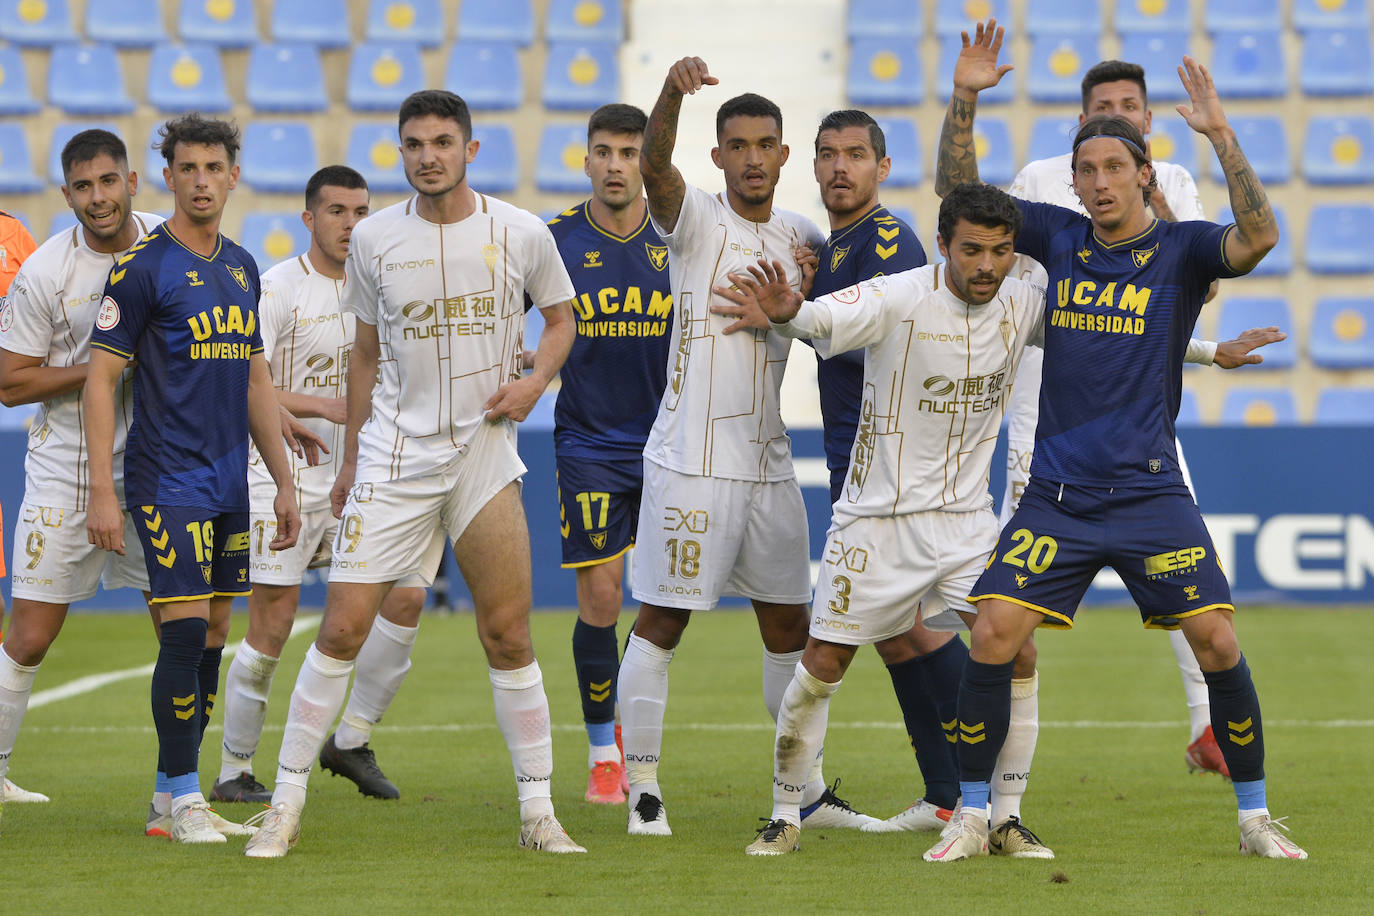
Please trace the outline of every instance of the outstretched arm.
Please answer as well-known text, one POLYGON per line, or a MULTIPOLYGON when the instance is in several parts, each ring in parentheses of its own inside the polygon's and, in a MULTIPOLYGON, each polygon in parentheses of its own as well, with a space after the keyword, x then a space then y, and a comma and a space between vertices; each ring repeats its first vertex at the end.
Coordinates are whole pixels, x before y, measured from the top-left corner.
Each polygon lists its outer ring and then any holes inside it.
POLYGON ((684 94, 693 93, 704 86, 717 84, 719 80, 709 74, 706 63, 698 57, 686 57, 674 64, 670 69, 659 97, 648 118, 640 160, 640 168, 651 214, 658 225, 667 233, 671 233, 676 225, 685 194, 685 181, 672 162, 681 103, 684 94))
POLYGON ((953 91, 949 108, 942 126, 937 153, 935 192, 942 198, 960 184, 979 181, 972 129, 978 92, 998 84, 1003 75, 1014 68, 1010 65, 997 65, 997 58, 1004 36, 1004 30, 996 25, 996 19, 990 19, 986 24, 978 23, 972 43, 967 32, 962 33, 962 49, 955 66, 953 91))

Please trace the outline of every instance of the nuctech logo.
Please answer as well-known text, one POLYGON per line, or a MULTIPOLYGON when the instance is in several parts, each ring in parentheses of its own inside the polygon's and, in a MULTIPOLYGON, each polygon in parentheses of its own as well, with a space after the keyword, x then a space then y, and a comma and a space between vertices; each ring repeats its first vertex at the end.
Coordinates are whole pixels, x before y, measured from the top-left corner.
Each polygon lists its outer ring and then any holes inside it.
POLYGON ((419 340, 442 336, 480 336, 496 333, 496 310, 495 297, 488 295, 444 297, 430 301, 414 300, 402 307, 401 314, 408 324, 402 330, 403 340, 419 340))
POLYGON ((327 354, 319 353, 312 356, 305 362, 310 374, 306 376, 304 384, 307 389, 315 388, 338 389, 342 382, 345 365, 340 365, 335 369, 336 363, 335 359, 327 354))

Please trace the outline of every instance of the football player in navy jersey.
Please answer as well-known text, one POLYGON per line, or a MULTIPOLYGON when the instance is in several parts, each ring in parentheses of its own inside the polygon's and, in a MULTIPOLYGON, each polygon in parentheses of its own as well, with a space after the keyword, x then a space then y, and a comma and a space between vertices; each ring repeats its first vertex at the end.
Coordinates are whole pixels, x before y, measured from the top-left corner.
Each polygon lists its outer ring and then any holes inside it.
MULTIPOLYGON (((1267 811, 1261 711, 1255 687, 1234 632, 1232 595, 1200 513, 1182 479, 1173 442, 1184 350, 1212 281, 1249 273, 1279 240, 1273 211, 1224 114, 1209 72, 1186 55, 1178 71, 1190 102, 1177 108, 1192 129, 1210 140, 1226 178, 1235 222, 1227 227, 1201 221, 1169 223, 1153 217, 1147 205, 1156 179, 1143 136, 1127 119, 1097 115, 1082 122, 1074 140, 1070 177, 1088 216, 1051 205, 1017 201, 1025 220, 1015 248, 1045 265, 1049 275, 1045 328, 1045 367, 1030 484, 969 599, 977 608, 958 706, 963 815, 925 856, 928 861, 952 861, 988 853, 988 780, 1006 733, 1013 659, 1037 626, 1071 627, 1078 604, 1098 570, 1110 565, 1123 577, 1148 628, 1182 628, 1198 659, 1208 686, 1214 727, 1237 794, 1242 854, 1302 860, 1308 855, 1285 835, 1267 811)), ((953 93, 938 147, 936 193, 979 179, 972 130, 978 91, 994 86, 1011 67, 996 63, 1004 32, 993 21, 978 24, 972 43, 967 33, 955 68, 953 93)))
POLYGON ((643 477, 643 449, 664 391, 672 325, 672 300, 667 248, 649 220, 638 161, 647 117, 635 106, 616 103, 597 108, 589 120, 585 170, 593 185, 592 197, 548 222, 577 294, 573 301, 578 336, 560 373, 561 387, 555 407, 555 442, 562 542, 562 566, 576 570, 579 615, 572 636, 573 653, 589 746, 587 801, 606 804, 625 803, 624 764, 615 736, 616 677, 619 665, 616 625, 621 607, 625 553, 634 545, 643 477))
POLYGON ((154 603, 160 605, 160 648, 152 679, 152 710, 159 741, 159 782, 150 821, 170 815, 170 836, 175 843, 224 843, 200 790, 197 763, 200 740, 217 686, 220 650, 205 649, 209 628, 226 630, 233 596, 248 595, 248 441, 250 434, 277 485, 275 550, 293 546, 300 523, 293 482, 279 433, 279 414, 257 324, 258 270, 250 254, 218 233, 223 207, 238 178, 239 133, 234 125, 193 114, 166 122, 160 134, 166 184, 174 197, 174 216, 140 240, 111 270, 94 330, 85 399, 85 432, 90 451, 89 539, 103 549, 124 552, 123 519, 113 488, 114 385, 134 358, 134 412, 125 453, 125 495, 143 546, 154 603), (157 810, 160 799, 171 811, 157 810))

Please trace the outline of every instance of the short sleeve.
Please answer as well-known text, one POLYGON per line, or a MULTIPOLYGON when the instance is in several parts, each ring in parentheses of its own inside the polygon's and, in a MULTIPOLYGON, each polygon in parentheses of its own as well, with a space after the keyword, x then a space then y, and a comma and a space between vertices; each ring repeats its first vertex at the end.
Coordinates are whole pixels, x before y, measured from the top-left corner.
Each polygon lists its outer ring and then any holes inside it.
POLYGON ((666 232, 662 226, 650 215, 655 230, 671 251, 685 251, 700 237, 703 222, 708 219, 711 212, 712 196, 704 191, 690 184, 686 184, 683 199, 675 225, 672 232, 666 232))
POLYGON ((1082 225, 1088 218, 1069 209, 1050 204, 1038 203, 1019 198, 1014 199, 1023 216, 1023 224, 1017 236, 1015 250, 1019 253, 1028 255, 1043 265, 1049 262, 1050 241, 1058 232, 1082 225))
POLYGON ((0 300, 0 347, 16 354, 34 357, 47 357, 50 352, 54 322, 50 307, 55 298, 47 288, 43 277, 21 267, 11 284, 8 295, 0 300))
POLYGON ((1171 224, 1171 233, 1178 233, 1187 253, 1187 262, 1192 270, 1197 274, 1202 286, 1207 286, 1213 279, 1238 277, 1243 273, 1230 265, 1225 256, 1225 238, 1236 228, 1234 223, 1223 226, 1205 221, 1190 221, 1171 224))
POLYGON ((1029 165, 1020 170, 1013 179, 1008 189, 1008 193, 1014 197, 1030 200, 1035 198, 1035 195, 1030 192, 1030 170, 1029 165))
POLYGON ((350 241, 350 248, 345 261, 345 285, 341 299, 341 310, 355 314, 360 321, 375 327, 378 323, 378 288, 375 280, 367 266, 371 261, 370 253, 366 249, 366 238, 355 230, 350 241))
POLYGON ((540 223, 526 234, 526 252, 528 260, 525 269, 525 292, 534 306, 542 309, 559 305, 572 299, 575 294, 572 282, 552 234, 546 225, 540 223))
POLYGON ((290 290, 286 285, 265 277, 262 282, 262 290, 258 304, 258 325, 265 357, 270 361, 275 353, 277 342, 288 325, 288 319, 293 310, 290 290))
POLYGON ((136 255, 126 255, 117 262, 107 280, 102 301, 98 310, 91 340, 91 347, 102 349, 128 359, 133 358, 137 350, 137 344, 155 309, 156 284, 152 273, 139 265, 136 255))

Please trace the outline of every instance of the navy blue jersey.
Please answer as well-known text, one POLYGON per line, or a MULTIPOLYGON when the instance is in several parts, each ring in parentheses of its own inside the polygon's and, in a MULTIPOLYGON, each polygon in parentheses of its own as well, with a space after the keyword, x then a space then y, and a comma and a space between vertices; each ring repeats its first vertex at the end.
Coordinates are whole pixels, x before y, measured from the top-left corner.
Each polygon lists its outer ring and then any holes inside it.
POLYGON ((222 236, 212 257, 204 257, 183 246, 163 224, 141 240, 113 267, 90 344, 125 358, 135 358, 133 417, 125 453, 125 486, 127 505, 183 506, 225 512, 248 511, 247 461, 249 432, 247 398, 250 354, 262 352, 257 313, 260 285, 257 266, 247 251, 222 236))
POLYGON ((1088 217, 1057 206, 1016 200, 1025 218, 1015 249, 1043 263, 1049 275, 1045 328, 1045 360, 1031 477, 1054 482, 1107 487, 1184 485, 1176 453, 1174 423, 1180 404, 1183 356, 1211 281, 1239 275, 1224 259, 1224 238, 1234 228, 1201 221, 1168 222, 1155 219, 1141 235, 1109 245, 1097 240, 1088 217))
MULTIPOLYGON (((819 253, 819 263, 811 294, 813 299, 876 277, 921 267, 927 263, 926 253, 912 228, 879 204, 856 222, 832 234, 819 253)), ((832 498, 838 498, 837 481, 842 482, 849 460, 861 409, 864 361, 864 351, 856 350, 818 361, 817 374, 827 465, 832 477, 832 498)))
POLYGON ((626 238, 619 237, 595 223, 586 202, 553 218, 548 224, 577 293, 573 300, 577 333, 571 352, 560 373, 561 385, 555 408, 555 436, 560 455, 598 458, 640 456, 665 389, 672 321, 672 300, 667 249, 646 215, 638 228, 626 238))

